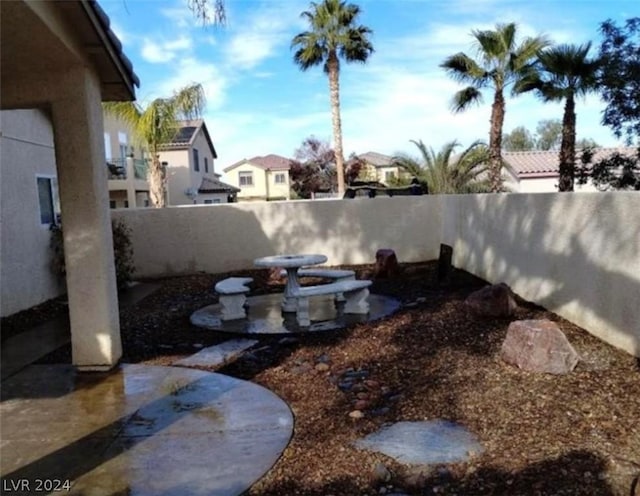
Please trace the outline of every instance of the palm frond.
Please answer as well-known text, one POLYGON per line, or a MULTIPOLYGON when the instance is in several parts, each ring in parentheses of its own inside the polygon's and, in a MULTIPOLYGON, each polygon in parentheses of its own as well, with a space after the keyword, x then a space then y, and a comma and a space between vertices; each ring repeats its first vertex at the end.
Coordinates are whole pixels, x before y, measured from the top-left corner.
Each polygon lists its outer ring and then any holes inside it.
POLYGON ((461 112, 467 109, 472 105, 481 103, 483 99, 482 94, 476 87, 470 86, 455 93, 451 103, 451 109, 455 112, 461 112))
POLYGON ((459 82, 481 82, 486 78, 487 72, 477 62, 467 55, 461 52, 453 55, 444 60, 440 67, 444 69, 451 78, 459 82))

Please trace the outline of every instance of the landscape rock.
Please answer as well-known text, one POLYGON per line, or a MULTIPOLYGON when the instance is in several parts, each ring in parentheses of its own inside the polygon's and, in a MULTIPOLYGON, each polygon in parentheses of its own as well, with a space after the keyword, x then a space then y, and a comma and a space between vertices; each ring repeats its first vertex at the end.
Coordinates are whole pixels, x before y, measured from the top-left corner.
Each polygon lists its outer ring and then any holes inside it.
POLYGON ((475 314, 480 316, 501 317, 512 315, 517 307, 513 292, 506 283, 500 283, 499 284, 487 286, 470 294, 466 299, 465 303, 475 314))
POLYGON ((349 413, 349 417, 353 418, 354 419, 360 419, 364 417, 364 413, 362 411, 358 410, 354 410, 349 413))
POLYGON ((390 470, 383 463, 379 462, 375 464, 373 471, 374 480, 381 482, 387 482, 391 480, 392 475, 390 470))
POLYGON ((566 374, 574 369, 579 360, 579 356, 564 334, 555 323, 549 320, 525 320, 512 322, 509 326, 501 351, 501 356, 504 361, 527 371, 557 374, 566 374))
POLYGON ((315 366, 315 370, 320 372, 324 372, 329 370, 330 366, 326 363, 322 362, 321 363, 317 363, 315 366))
POLYGON ((379 249, 376 253, 376 260, 374 272, 374 276, 377 278, 390 278, 398 275, 400 270, 399 269, 398 261, 394 250, 390 249, 379 249))

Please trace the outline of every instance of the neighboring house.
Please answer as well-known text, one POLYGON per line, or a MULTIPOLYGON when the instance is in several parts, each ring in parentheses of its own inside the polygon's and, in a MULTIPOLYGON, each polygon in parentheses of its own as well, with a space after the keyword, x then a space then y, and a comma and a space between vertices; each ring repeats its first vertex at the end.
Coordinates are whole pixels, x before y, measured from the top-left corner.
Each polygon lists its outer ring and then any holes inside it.
POLYGON ((227 179, 231 184, 240 189, 238 200, 290 200, 290 159, 274 154, 264 156, 259 156, 248 159, 244 159, 231 165, 224 169, 227 179))
POLYGON ((190 121, 183 121, 174 139, 169 143, 163 144, 159 154, 161 162, 167 162, 167 205, 206 204, 225 203, 234 201, 240 189, 220 181, 220 175, 214 172, 214 160, 218 157, 204 120, 200 119, 190 121))
POLYGON ((57 172, 66 261, 66 285, 71 335, 72 364, 82 371, 107 370, 117 364, 122 353, 107 181, 101 101, 133 101, 139 81, 130 62, 122 52, 122 45, 110 28, 110 20, 96 1, 78 0, 59 2, 16 0, 0 2, 0 105, 2 124, 0 223, 2 246, 0 251, 1 315, 6 316, 61 294, 49 281, 48 223, 58 216, 53 169, 57 172))
MULTIPOLYGON (((505 164, 503 171, 504 185, 511 192, 529 193, 558 192, 559 171, 558 150, 549 151, 501 152, 505 164)), ((616 152, 632 156, 636 150, 631 147, 621 148, 599 148, 594 151, 593 163, 599 161, 616 152)), ((575 183, 575 192, 590 192, 597 191, 596 187, 591 183, 580 185, 575 183)), ((576 152, 576 165, 580 165, 580 151, 576 152)))
POLYGON ((409 179, 408 174, 397 166, 393 165, 393 161, 392 157, 379 153, 370 151, 356 156, 359 159, 364 162, 364 166, 358 176, 358 180, 378 182, 388 185, 395 179, 402 177, 409 179))
POLYGON ((105 155, 108 178, 109 198, 110 208, 132 208, 149 206, 149 187, 147 179, 147 163, 143 146, 136 144, 128 124, 114 116, 104 112, 103 116, 105 151, 105 155))

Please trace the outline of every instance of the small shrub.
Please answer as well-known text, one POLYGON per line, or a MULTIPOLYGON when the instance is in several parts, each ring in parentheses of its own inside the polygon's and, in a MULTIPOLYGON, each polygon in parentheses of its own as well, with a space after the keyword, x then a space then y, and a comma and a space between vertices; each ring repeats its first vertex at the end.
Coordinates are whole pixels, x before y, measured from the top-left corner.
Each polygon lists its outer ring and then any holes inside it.
MULTIPOLYGON (((133 250, 131 240, 131 231, 122 220, 112 222, 113 243, 116 278, 118 289, 124 289, 131 280, 135 269, 133 261, 133 250)), ((54 273, 63 279, 66 275, 66 270, 64 254, 63 233, 62 226, 52 224, 50 228, 52 234, 50 244, 52 252, 51 268, 54 273)))

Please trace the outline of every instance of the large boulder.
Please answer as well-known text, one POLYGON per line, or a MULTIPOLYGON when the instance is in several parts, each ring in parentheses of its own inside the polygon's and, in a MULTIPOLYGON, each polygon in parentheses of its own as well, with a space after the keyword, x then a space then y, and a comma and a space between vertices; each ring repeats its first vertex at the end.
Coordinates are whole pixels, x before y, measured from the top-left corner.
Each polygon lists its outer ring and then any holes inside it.
POLYGON ((574 369, 579 360, 579 356, 564 334, 555 323, 549 320, 529 320, 515 321, 510 324, 501 351, 501 357, 505 361, 527 371, 557 374, 566 374, 574 369))
POLYGON ((374 274, 376 278, 384 278, 393 277, 399 274, 399 267, 397 258, 393 249, 379 249, 376 253, 376 261, 374 274))
POLYGON ((487 286, 470 294, 465 301, 466 305, 476 314, 480 316, 501 317, 509 316, 513 314, 517 306, 513 293, 507 284, 503 283, 487 286))

